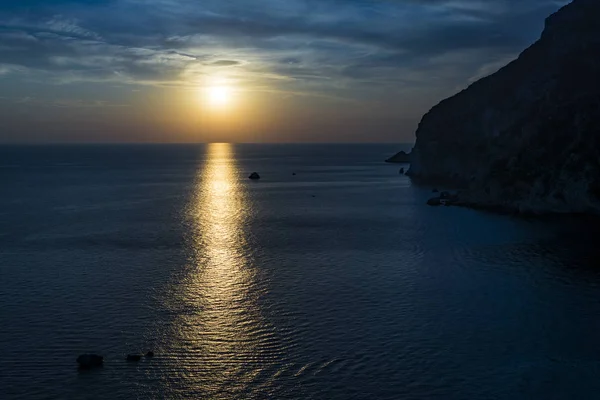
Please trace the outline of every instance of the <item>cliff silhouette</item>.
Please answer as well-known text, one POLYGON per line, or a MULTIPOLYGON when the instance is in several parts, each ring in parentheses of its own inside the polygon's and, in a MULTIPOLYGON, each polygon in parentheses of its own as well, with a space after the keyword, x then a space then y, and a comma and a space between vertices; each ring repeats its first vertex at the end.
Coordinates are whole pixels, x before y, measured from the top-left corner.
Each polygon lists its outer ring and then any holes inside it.
POLYGON ((411 155, 411 166, 408 174, 417 181, 447 185, 462 189, 460 203, 480 207, 498 208, 520 212, 547 213, 600 213, 600 0, 575 0, 546 19, 545 28, 539 40, 521 53, 518 58, 497 72, 474 83, 466 89, 436 105, 422 118, 416 134, 417 140, 411 155))

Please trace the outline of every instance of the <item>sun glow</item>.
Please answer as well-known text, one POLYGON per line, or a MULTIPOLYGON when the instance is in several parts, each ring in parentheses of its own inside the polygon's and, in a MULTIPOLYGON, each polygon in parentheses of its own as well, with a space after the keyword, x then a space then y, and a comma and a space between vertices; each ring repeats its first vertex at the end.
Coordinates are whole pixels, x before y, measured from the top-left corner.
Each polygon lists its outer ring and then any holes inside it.
POLYGON ((224 86, 214 86, 207 89, 207 99, 209 104, 214 107, 219 108, 224 108, 231 105, 232 99, 232 91, 230 87, 224 86))

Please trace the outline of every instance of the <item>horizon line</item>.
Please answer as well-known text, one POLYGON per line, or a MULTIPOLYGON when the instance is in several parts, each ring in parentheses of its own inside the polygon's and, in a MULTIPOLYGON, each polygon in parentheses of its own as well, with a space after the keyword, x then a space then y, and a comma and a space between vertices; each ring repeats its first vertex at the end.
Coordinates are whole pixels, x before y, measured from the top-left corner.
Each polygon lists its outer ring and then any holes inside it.
POLYGON ((72 146, 77 145, 81 146, 112 145, 201 145, 221 143, 248 145, 345 145, 387 145, 414 145, 416 142, 226 142, 212 141, 210 142, 0 142, 0 146, 72 146))

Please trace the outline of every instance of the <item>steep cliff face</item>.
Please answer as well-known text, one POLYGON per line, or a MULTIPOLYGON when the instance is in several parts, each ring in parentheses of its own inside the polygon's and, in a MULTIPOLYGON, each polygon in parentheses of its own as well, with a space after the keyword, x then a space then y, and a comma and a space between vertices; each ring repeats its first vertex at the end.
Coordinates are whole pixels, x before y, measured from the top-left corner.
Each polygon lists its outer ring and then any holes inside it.
POLYGON ((540 39, 520 55, 517 59, 494 74, 477 81, 465 90, 433 107, 423 118, 418 127, 416 144, 411 156, 410 176, 421 181, 442 182, 466 189, 462 196, 465 202, 480 206, 500 207, 521 211, 544 212, 600 212, 600 0, 575 0, 546 19, 545 29, 540 39))

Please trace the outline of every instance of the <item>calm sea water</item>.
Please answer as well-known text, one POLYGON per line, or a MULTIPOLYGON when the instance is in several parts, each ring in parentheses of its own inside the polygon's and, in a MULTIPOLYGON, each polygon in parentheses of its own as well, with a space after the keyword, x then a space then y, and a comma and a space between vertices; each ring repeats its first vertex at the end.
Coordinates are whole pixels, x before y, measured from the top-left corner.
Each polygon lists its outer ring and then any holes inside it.
POLYGON ((416 187, 393 166, 380 162, 403 146, 377 145, 212 145, 202 146, 76 146, 4 147, 0 149, 0 393, 2 399, 88 399, 177 398, 237 399, 600 399, 600 280, 598 232, 579 221, 521 219, 456 208, 432 208, 425 205, 431 189, 416 187), (96 371, 78 372, 74 358, 87 351, 105 355, 105 367, 96 371), (155 351, 155 358, 127 364, 125 353, 155 351), (256 183, 246 178, 254 170, 264 177, 256 183))

